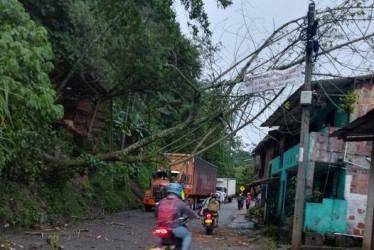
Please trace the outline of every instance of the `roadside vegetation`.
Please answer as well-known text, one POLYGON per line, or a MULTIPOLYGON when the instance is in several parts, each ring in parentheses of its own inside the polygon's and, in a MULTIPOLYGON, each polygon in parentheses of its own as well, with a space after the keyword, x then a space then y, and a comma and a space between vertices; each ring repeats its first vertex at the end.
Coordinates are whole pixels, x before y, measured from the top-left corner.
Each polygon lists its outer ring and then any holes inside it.
MULTIPOLYGON (((158 1, 151 5, 144 1, 128 1, 122 7, 120 2, 92 1, 11 1, 0 1, 0 49, 4 52, 0 56, 0 200, 0 228, 36 227, 46 223, 57 225, 66 221, 89 218, 111 212, 141 207, 140 199, 145 189, 149 186, 151 173, 155 170, 158 158, 165 152, 176 152, 189 153, 200 148, 195 145, 209 131, 213 136, 201 144, 210 143, 225 134, 224 120, 220 121, 213 117, 196 124, 192 131, 188 131, 187 126, 192 120, 174 132, 138 146, 131 153, 137 160, 128 160, 125 155, 113 157, 109 161, 98 156, 128 147, 133 143, 181 123, 192 113, 194 99, 198 94, 195 90, 198 86, 197 79, 201 70, 198 47, 182 36, 169 3, 158 1), (65 112, 61 104, 69 98, 85 98, 102 103, 101 108, 109 121, 104 128, 99 140, 91 141, 75 135, 59 124, 65 112), (72 78, 99 83, 104 91, 87 97, 64 92, 72 78), (78 159, 78 164, 69 164, 78 159)), ((236 164, 230 155, 232 150, 229 141, 219 143, 202 155, 205 159, 218 165, 221 176, 229 175, 232 167, 236 164)), ((207 21, 201 6, 184 1, 196 22, 193 26, 196 35, 209 37, 207 21)), ((211 109, 209 102, 210 94, 206 93, 200 104, 204 113, 211 109)), ((230 2, 220 1, 224 8, 230 2)), ((232 119, 227 115, 224 119, 232 119)))

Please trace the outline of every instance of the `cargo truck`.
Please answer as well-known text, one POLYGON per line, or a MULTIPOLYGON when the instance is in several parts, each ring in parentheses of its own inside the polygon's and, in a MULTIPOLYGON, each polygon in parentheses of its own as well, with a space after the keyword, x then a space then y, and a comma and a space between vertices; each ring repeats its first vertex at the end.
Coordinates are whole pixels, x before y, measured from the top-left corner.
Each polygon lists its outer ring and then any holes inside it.
POLYGON ((236 179, 234 178, 217 178, 216 185, 216 191, 220 191, 225 193, 225 202, 231 202, 236 193, 236 179))
POLYGON ((146 210, 151 210, 162 198, 166 197, 166 186, 172 181, 178 182, 182 185, 185 195, 186 201, 190 204, 192 208, 196 208, 201 199, 207 198, 210 194, 215 192, 216 186, 217 167, 214 165, 196 156, 192 157, 186 154, 167 154, 165 155, 169 160, 169 167, 159 164, 157 167, 157 171, 154 176, 155 177, 151 184, 150 189, 146 190, 143 202, 146 210), (173 162, 177 162, 183 159, 187 159, 177 164, 173 164, 173 162))

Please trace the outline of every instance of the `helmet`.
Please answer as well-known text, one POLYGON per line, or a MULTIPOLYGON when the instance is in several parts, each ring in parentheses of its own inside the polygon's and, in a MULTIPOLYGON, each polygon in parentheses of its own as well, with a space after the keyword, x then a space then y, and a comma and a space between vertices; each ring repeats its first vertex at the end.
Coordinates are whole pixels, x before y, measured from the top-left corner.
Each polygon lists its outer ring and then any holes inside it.
POLYGON ((217 193, 213 193, 211 196, 212 198, 217 199, 219 198, 219 195, 217 193))
POLYGON ((180 184, 176 183, 169 183, 167 187, 167 193, 173 193, 179 196, 181 196, 182 188, 182 186, 180 184))

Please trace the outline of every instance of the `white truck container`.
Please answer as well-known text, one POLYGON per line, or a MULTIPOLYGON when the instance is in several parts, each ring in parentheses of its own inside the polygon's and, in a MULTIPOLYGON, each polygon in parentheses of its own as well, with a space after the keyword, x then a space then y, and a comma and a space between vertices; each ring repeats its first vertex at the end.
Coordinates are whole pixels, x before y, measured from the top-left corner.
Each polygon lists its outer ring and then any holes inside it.
POLYGON ((217 178, 216 187, 216 191, 220 191, 225 193, 225 202, 231 202, 236 193, 236 179, 234 178, 217 178))

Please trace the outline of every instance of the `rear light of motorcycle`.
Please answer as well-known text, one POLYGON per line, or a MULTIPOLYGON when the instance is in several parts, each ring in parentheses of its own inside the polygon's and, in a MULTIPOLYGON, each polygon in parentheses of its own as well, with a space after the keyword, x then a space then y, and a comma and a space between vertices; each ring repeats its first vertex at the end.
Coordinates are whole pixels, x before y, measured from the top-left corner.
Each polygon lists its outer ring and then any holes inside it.
POLYGON ((207 212, 206 217, 207 219, 211 219, 212 218, 212 214, 208 213, 207 212))
POLYGON ((169 229, 165 227, 158 227, 154 229, 153 228, 152 234, 157 236, 159 237, 163 237, 167 235, 168 235, 169 231, 169 229))

